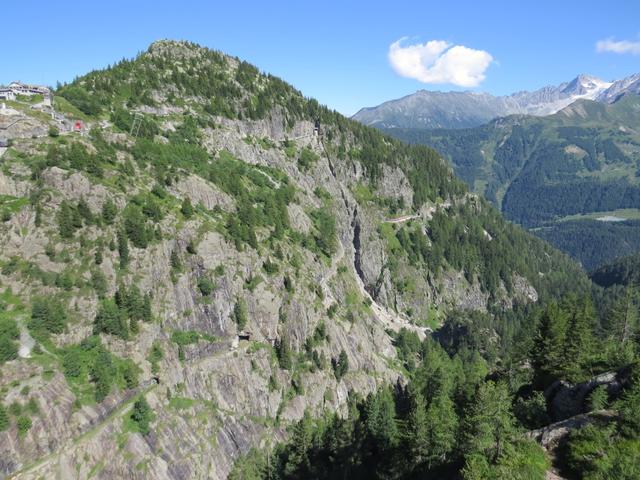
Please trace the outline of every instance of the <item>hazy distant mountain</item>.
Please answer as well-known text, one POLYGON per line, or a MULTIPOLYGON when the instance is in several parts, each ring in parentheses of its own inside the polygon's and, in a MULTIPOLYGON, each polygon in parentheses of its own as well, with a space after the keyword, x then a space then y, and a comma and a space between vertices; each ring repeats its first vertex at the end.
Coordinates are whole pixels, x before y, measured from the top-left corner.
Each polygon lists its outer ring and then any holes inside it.
POLYGON ((556 86, 547 86, 532 92, 526 91, 517 92, 507 96, 494 96, 487 93, 465 92, 442 92, 422 90, 402 98, 386 102, 376 107, 363 108, 352 117, 364 124, 386 129, 395 128, 427 129, 444 128, 467 128, 477 126, 495 118, 512 114, 525 114, 543 116, 553 114, 580 99, 595 100, 610 104, 626 92, 640 93, 640 73, 616 82, 607 82, 596 77, 582 74, 570 81, 556 86))

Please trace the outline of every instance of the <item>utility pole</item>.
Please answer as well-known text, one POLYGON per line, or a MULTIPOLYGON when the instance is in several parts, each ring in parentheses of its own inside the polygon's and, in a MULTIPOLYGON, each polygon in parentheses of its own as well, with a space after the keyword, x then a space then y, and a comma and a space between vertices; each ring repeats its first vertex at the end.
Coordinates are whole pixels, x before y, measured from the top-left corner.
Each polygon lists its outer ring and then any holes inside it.
POLYGON ((139 132, 140 126, 142 122, 142 116, 139 112, 135 112, 134 117, 131 128, 130 133, 131 136, 137 137, 139 132))

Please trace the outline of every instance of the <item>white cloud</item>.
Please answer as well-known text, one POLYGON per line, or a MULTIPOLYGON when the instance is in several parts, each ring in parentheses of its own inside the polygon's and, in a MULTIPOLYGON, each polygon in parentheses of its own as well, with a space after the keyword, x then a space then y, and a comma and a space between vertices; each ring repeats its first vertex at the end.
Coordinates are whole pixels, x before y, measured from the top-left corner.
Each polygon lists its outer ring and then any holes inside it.
POLYGON ((476 50, 460 45, 453 46, 448 42, 440 40, 432 40, 423 44, 403 45, 407 37, 404 37, 390 45, 388 55, 391 66, 401 76, 415 79, 421 82, 431 84, 443 84, 448 83, 463 87, 475 87, 485 79, 485 72, 494 59, 488 52, 481 50, 476 50))
POLYGON ((620 54, 627 54, 640 55, 640 41, 635 42, 631 41, 624 40, 620 41, 616 41, 612 39, 607 39, 605 40, 601 40, 596 43, 596 51, 600 53, 605 52, 610 52, 620 54))

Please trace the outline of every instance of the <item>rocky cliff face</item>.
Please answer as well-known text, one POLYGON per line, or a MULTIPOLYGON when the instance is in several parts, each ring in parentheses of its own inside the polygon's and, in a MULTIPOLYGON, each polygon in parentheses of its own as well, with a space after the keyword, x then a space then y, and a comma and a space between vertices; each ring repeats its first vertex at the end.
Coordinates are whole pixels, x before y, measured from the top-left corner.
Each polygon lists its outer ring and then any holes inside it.
MULTIPOLYGON (((390 333, 406 327, 423 337, 451 309, 487 310, 487 306, 536 301, 534 281, 515 269, 508 273, 514 287, 488 291, 473 272, 463 272, 444 261, 436 271, 403 252, 395 236, 403 226, 426 240, 422 251, 429 250, 430 223, 436 214, 454 221, 456 208, 475 202, 473 195, 452 193, 433 196, 417 205, 416 171, 388 158, 407 154, 395 149, 377 166, 358 153, 367 147, 351 123, 323 123, 318 133, 313 118, 280 106, 296 96, 286 89, 262 114, 251 114, 263 91, 275 87, 269 77, 255 74, 256 92, 242 90, 241 62, 185 43, 159 42, 134 62, 115 67, 116 76, 93 73, 65 92, 80 107, 90 110, 83 88, 102 100, 103 110, 84 113, 69 105, 66 117, 83 116, 92 132, 84 136, 17 138, 2 159, 0 197, 7 212, 0 227, 2 312, 23 333, 12 342, 21 347, 20 356, 1 365, 2 404, 30 410, 31 428, 19 432, 16 413, 7 430, 0 432, 0 473, 17 478, 225 478, 237 457, 251 447, 270 448, 286 435, 286 426, 305 412, 344 411, 349 391, 365 395, 381 384, 404 381, 390 333), (94 320, 109 299, 134 285, 150 302, 153 320, 136 323, 127 336, 101 332, 98 338, 116 366, 124 358, 136 365, 138 382, 115 381, 102 401, 93 397, 97 363, 88 365, 83 377, 74 377, 69 366, 71 349, 90 349, 83 340, 97 332, 94 320), (68 313, 64 330, 45 335, 33 326, 31 303, 39 296, 60 301, 68 313), (235 100, 225 107, 186 89, 197 63, 235 100), (130 420, 132 404, 143 393, 155 414, 150 433, 141 435, 130 420), (142 100, 103 94, 145 73, 166 83, 151 82, 141 90, 142 100), (331 366, 343 351, 349 361, 346 375, 335 375, 331 366), (72 219, 73 233, 63 232, 67 210, 85 212, 85 220, 72 219), (130 236, 128 265, 122 264, 121 236, 130 236), (145 246, 137 246, 136 228, 144 224, 149 233, 145 246), (107 205, 115 205, 115 219, 108 220, 107 205), (73 145, 81 145, 86 154, 72 155, 73 145), (126 222, 140 209, 139 225, 126 222), (373 167, 381 169, 374 182, 368 173, 373 167), (219 78, 236 78, 224 85, 219 78), (194 212, 184 206, 188 198, 194 212)), ((434 172, 447 171, 440 159, 424 159, 417 163, 440 165, 434 172)), ((441 193, 454 180, 449 173, 441 180, 441 193)), ((46 133, 48 120, 30 117, 46 133)), ((485 230, 486 242, 496 240, 485 230)))

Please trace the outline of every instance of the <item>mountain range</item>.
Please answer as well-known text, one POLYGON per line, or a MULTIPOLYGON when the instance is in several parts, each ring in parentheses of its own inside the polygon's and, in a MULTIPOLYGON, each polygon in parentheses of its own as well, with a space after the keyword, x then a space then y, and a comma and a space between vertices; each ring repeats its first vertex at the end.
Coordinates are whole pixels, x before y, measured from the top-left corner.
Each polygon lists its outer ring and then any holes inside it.
MULTIPOLYGON (((54 91, 55 116, 32 107, 38 99, 10 100, 0 122, 10 147, 3 149, 0 176, 0 368, 0 474, 17 478, 225 478, 248 463, 243 454, 271 451, 304 421, 351 410, 355 402, 389 385, 406 385, 422 350, 421 341, 450 318, 462 323, 447 328, 446 341, 477 337, 479 352, 503 351, 494 332, 514 332, 522 311, 572 288, 588 288, 588 278, 570 258, 503 218, 490 204, 468 190, 438 153, 424 146, 408 145, 321 106, 275 76, 263 74, 247 62, 187 42, 159 41, 137 57, 82 76, 54 91)), ((452 442, 450 460, 435 460, 454 472, 461 468, 452 442)), ((480 354, 460 353, 478 366, 468 370, 485 371, 480 354)), ((288 474, 276 478, 321 478, 314 474, 288 474)), ((379 466, 364 461, 362 469, 385 469, 382 457, 379 466)), ((238 474, 232 478, 270 478, 270 469, 263 476, 238 474)), ((442 390, 451 406, 455 389, 442 390)))
POLYGON ((445 92, 422 90, 399 99, 388 101, 378 106, 360 109, 352 118, 364 124, 385 129, 401 128, 424 129, 449 128, 466 128, 480 125, 495 118, 515 114, 523 114, 541 116, 552 114, 580 99, 586 99, 606 103, 612 103, 624 93, 640 93, 640 74, 636 74, 620 80, 608 82, 593 76, 582 74, 570 81, 553 86, 547 86, 531 92, 523 91, 504 96, 495 96, 488 93, 466 92, 445 92))
POLYGON ((21 480, 51 478, 160 480, 437 479, 549 479, 555 470, 570 479, 598 470, 600 478, 640 478, 640 430, 637 337, 640 296, 631 283, 634 260, 604 271, 610 290, 595 286, 578 263, 504 216, 478 193, 485 193, 511 217, 521 212, 513 186, 521 177, 532 181, 540 216, 526 222, 547 221, 561 184, 571 172, 595 193, 607 178, 624 178, 635 196, 632 164, 637 152, 637 96, 625 95, 610 106, 583 98, 551 117, 510 116, 476 129, 444 131, 439 141, 446 158, 429 146, 408 144, 337 113, 245 61, 189 42, 162 40, 135 57, 83 75, 56 89, 51 106, 35 96, 18 96, 1 109, 0 126, 8 141, 0 150, 0 476, 21 480), (472 191, 453 173, 475 173, 488 188, 472 191), (573 170, 557 168, 556 157, 566 160, 573 170), (461 160, 447 147, 457 142, 461 160), (463 170, 467 151, 473 163, 463 170))

